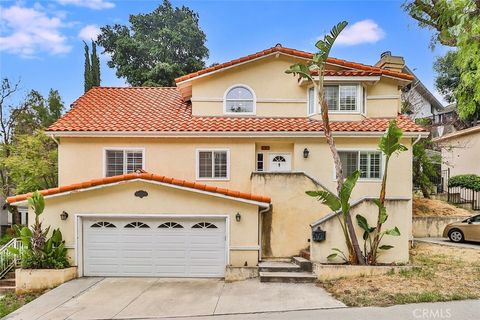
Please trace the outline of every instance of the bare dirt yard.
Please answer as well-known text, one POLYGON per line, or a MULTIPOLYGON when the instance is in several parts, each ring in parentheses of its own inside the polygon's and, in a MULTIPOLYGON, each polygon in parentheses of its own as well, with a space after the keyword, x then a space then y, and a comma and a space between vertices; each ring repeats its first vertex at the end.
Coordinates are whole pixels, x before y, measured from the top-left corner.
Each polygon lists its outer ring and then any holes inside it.
POLYGON ((335 297, 349 306, 386 306, 398 304, 455 300, 480 299, 480 250, 457 248, 425 243, 419 243, 410 252, 410 260, 412 265, 417 266, 413 269, 395 274, 389 274, 378 276, 367 276, 355 278, 340 279, 317 284, 323 287, 335 297))
POLYGON ((468 210, 452 205, 445 201, 433 199, 419 198, 413 198, 413 216, 469 216, 473 214, 468 210))

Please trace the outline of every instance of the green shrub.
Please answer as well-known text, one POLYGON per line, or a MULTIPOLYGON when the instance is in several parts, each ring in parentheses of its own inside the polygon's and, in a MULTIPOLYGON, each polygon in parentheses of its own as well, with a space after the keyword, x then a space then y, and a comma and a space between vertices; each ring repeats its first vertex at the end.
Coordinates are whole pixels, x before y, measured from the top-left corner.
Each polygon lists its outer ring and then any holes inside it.
POLYGON ((21 268, 32 269, 60 269, 70 267, 67 255, 67 251, 59 229, 54 230, 49 238, 47 237, 49 232, 50 226, 43 230, 39 217, 43 212, 45 205, 43 196, 36 191, 28 200, 29 205, 34 209, 35 215, 35 222, 31 230, 27 227, 23 227, 20 231, 19 237, 23 245, 23 249, 20 250, 9 246, 8 250, 13 253, 20 256, 21 264, 21 268))
POLYGON ((451 187, 461 187, 477 191, 480 191, 480 176, 473 174, 467 174, 463 175, 459 175, 455 176, 449 178, 449 181, 448 186, 451 187))

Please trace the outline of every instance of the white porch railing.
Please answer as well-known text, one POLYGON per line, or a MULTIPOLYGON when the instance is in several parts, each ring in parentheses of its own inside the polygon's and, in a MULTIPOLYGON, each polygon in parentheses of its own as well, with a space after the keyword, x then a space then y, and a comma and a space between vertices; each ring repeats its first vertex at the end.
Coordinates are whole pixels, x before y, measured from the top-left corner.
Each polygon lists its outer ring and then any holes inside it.
POLYGON ((21 252, 23 248, 23 245, 20 239, 14 238, 7 243, 7 244, 0 248, 0 280, 13 268, 18 264, 19 260, 19 256, 9 251, 7 247, 13 247, 21 252))

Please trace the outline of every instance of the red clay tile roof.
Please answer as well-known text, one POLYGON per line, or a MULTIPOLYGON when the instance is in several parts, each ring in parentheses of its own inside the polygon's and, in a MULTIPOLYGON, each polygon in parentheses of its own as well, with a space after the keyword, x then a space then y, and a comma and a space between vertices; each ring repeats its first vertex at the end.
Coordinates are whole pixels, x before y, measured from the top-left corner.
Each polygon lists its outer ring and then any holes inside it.
MULTIPOLYGON (((189 181, 177 179, 165 176, 162 176, 145 172, 141 172, 137 173, 133 173, 91 180, 79 183, 39 191, 42 195, 46 196, 58 194, 104 185, 136 179, 159 182, 172 185, 213 193, 220 194, 231 197, 255 201, 257 202, 270 203, 271 199, 270 197, 241 192, 223 188, 216 187, 189 181)), ((23 195, 11 196, 6 199, 7 203, 13 203, 25 200, 32 195, 32 193, 22 194, 23 195)))
MULTIPOLYGON (((316 132, 323 130, 322 121, 301 117, 202 117, 192 116, 191 104, 183 101, 177 88, 150 87, 116 88, 96 87, 90 90, 73 103, 72 109, 50 127, 47 131, 56 132, 145 132, 166 133, 227 132, 316 132)), ((381 132, 386 130, 389 119, 368 118, 361 121, 332 121, 331 126, 333 131, 370 132, 381 132)), ((398 124, 405 132, 423 132, 424 130, 406 117, 398 116, 398 124)))
MULTIPOLYGON (((277 52, 287 54, 306 59, 312 59, 313 55, 312 53, 284 47, 277 45, 277 46, 243 57, 223 63, 182 76, 175 79, 176 83, 188 80, 196 77, 205 74, 255 59, 277 52)), ((377 72, 381 74, 408 80, 413 80, 415 76, 408 74, 394 71, 372 66, 344 60, 335 58, 328 58, 327 62, 338 66, 372 72, 377 72)))

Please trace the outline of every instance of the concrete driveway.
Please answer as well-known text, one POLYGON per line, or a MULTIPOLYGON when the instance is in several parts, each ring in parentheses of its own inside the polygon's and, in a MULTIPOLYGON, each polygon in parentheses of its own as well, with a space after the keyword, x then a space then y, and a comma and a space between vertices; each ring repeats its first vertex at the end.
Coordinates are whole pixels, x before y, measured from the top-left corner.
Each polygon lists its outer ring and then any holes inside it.
POLYGON ((415 238, 414 241, 436 244, 440 245, 456 247, 463 248, 475 249, 480 250, 480 242, 469 242, 455 243, 451 241, 447 238, 439 238, 431 237, 429 238, 415 238))
POLYGON ((216 279, 169 279, 147 278, 80 278, 62 285, 48 292, 10 315, 7 319, 43 320, 66 319, 127 319, 219 315, 260 312, 319 309, 345 307, 344 304, 330 296, 327 292, 313 284, 273 283, 260 283, 258 279, 229 283, 216 279))

